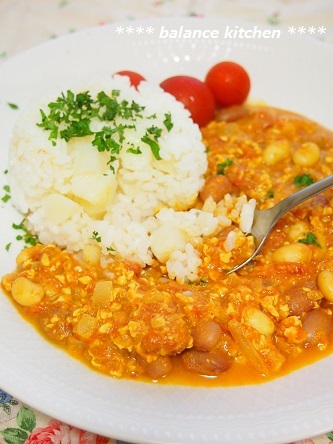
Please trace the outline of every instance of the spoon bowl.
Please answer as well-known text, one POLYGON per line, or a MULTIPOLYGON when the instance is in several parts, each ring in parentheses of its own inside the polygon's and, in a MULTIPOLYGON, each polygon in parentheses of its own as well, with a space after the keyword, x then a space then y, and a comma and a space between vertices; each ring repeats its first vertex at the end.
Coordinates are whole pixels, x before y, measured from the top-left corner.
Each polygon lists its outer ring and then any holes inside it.
POLYGON ((277 222, 283 215, 296 206, 318 194, 333 186, 333 174, 304 188, 297 192, 287 197, 271 208, 262 210, 255 210, 254 214, 254 218, 251 230, 248 234, 254 236, 255 249, 252 255, 242 263, 234 267, 226 273, 229 274, 235 272, 251 262, 258 254, 273 228, 277 222))

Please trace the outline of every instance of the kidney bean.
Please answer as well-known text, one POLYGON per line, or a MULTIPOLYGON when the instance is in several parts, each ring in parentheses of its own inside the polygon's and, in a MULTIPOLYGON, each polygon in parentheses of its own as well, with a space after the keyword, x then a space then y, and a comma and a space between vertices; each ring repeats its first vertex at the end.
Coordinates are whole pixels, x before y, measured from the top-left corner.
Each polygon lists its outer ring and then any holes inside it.
POLYGON ((157 359, 152 362, 148 363, 147 362, 143 363, 143 366, 145 370, 146 375, 153 379, 154 380, 160 379, 164 377, 171 372, 172 368, 171 359, 167 356, 158 356, 157 359))
POLYGON ((212 349, 217 345, 221 338, 222 330, 219 324, 212 320, 206 320, 208 321, 203 321, 196 325, 192 333, 194 343, 194 347, 200 350, 204 351, 208 351, 212 349))
POLYGON ((182 360, 185 367, 188 371, 202 375, 211 376, 215 376, 226 371, 230 368, 231 364, 231 359, 225 350, 221 349, 216 350, 208 352, 202 351, 196 349, 192 349, 187 351, 182 354, 182 360))
POLYGON ((307 312, 313 308, 313 303, 307 296, 306 292, 299 288, 294 290, 290 293, 290 299, 289 303, 290 313, 292 315, 299 316, 303 313, 307 312))
POLYGON ((200 199, 204 202, 211 196, 215 202, 219 202, 226 194, 230 194, 233 190, 233 186, 229 178, 224 175, 220 174, 221 175, 214 175, 208 178, 205 183, 199 195, 200 199))
POLYGON ((215 120, 220 121, 233 122, 238 120, 248 115, 249 114, 249 110, 243 106, 241 105, 234 105, 229 107, 221 108, 217 111, 215 116, 215 120))
POLYGON ((333 330, 333 320, 332 315, 329 315, 326 311, 321 308, 317 308, 310 311, 305 314, 303 321, 303 329, 307 332, 307 336, 306 343, 310 345, 324 345, 328 342, 328 338, 330 334, 333 330))

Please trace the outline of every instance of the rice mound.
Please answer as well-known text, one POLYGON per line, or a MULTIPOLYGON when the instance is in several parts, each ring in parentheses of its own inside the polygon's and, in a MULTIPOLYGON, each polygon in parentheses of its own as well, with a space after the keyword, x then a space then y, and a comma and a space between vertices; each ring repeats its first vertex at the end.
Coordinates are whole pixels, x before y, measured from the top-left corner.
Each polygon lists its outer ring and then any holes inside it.
POLYGON ((144 266, 152 263, 154 256, 166 265, 170 278, 195 280, 198 267, 201 262, 195 247, 206 236, 215 232, 221 224, 226 226, 232 221, 227 214, 216 216, 210 211, 191 209, 204 183, 204 174, 207 168, 207 159, 199 128, 192 120, 182 104, 159 87, 142 81, 137 90, 131 86, 127 77, 120 76, 108 77, 91 80, 70 90, 77 94, 87 90, 94 99, 101 90, 109 95, 116 90, 118 103, 135 103, 143 107, 135 120, 118 115, 112 123, 93 118, 90 126, 96 132, 113 125, 128 125, 121 136, 113 136, 122 148, 110 163, 110 153, 100 151, 92 144, 93 136, 75 137, 67 141, 59 136, 54 140, 49 139, 50 133, 37 125, 41 120, 41 109, 46 115, 49 111, 48 105, 60 95, 59 91, 33 101, 20 116, 15 126, 9 156, 10 186, 13 204, 25 215, 27 228, 37 235, 43 244, 54 243, 76 253, 88 245, 99 244, 105 261, 118 258, 134 260, 144 266), (161 129, 158 139, 159 152, 157 158, 150 145, 141 140, 152 126, 161 129), (164 123, 167 115, 171 118, 172 128, 164 123))

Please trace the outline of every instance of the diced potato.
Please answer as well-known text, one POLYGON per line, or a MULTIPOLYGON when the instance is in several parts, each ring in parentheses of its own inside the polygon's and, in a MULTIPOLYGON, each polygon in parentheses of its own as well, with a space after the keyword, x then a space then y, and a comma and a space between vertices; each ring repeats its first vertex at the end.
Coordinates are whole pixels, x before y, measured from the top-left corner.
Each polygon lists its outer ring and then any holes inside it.
POLYGON ((108 167, 107 162, 110 156, 106 153, 100 153, 96 148, 91 146, 85 147, 80 147, 79 153, 75 156, 73 168, 73 175, 90 174, 101 174, 105 173, 108 167))
POLYGON ((63 222, 71 218, 76 214, 79 214, 81 210, 80 205, 68 198, 62 195, 53 193, 47 196, 44 202, 45 214, 46 217, 50 222, 58 224, 63 222))
POLYGON ((112 281, 105 280, 107 281, 101 281, 97 282, 94 291, 92 298, 92 301, 93 305, 98 306, 107 306, 108 304, 112 299, 112 295, 113 285, 112 281))
MULTIPOLYGON (((141 153, 134 154, 130 152, 125 149, 122 150, 120 155, 121 161, 122 166, 127 169, 134 171, 140 171, 144 168, 151 163, 152 157, 151 151, 149 147, 142 146, 142 142, 138 142, 140 143, 140 149, 141 153)), ((134 149, 138 143, 136 140, 133 144, 134 149)))
POLYGON ((31 281, 25 277, 21 276, 14 280, 11 287, 11 292, 13 299, 21 305, 27 307, 36 304, 42 300, 44 296, 44 290, 42 286, 36 283, 31 281))
POLYGON ((184 251, 187 242, 185 234, 179 229, 173 226, 170 226, 165 224, 153 232, 150 237, 151 249, 156 258, 162 263, 166 263, 170 256, 172 252, 177 250, 184 251))
POLYGON ((162 160, 164 159, 158 160, 154 158, 153 159, 152 164, 153 168, 157 169, 160 171, 172 174, 174 174, 176 170, 175 165, 175 161, 174 159, 168 160, 162 160))
POLYGON ((94 331, 97 325, 97 320, 92 316, 88 314, 83 314, 78 323, 74 328, 74 332, 79 336, 85 339, 88 339, 94 331))
POLYGON ((98 265, 101 257, 101 249, 98 245, 94 245, 88 244, 90 245, 86 245, 83 249, 82 255, 83 261, 89 265, 98 265))
POLYGON ((77 197, 91 204, 100 209, 104 209, 107 205, 114 195, 116 191, 117 183, 113 175, 105 175, 95 174, 83 175, 79 175, 73 176, 72 181, 72 193, 77 197))

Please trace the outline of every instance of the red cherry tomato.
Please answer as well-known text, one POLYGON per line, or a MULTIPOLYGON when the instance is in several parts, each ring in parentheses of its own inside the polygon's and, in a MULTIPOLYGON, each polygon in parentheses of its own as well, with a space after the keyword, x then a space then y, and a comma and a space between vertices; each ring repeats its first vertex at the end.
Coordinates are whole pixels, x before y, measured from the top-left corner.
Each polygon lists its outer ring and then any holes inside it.
POLYGON ((162 89, 171 94, 178 100, 183 103, 184 107, 190 112, 193 121, 201 127, 206 125, 213 119, 215 111, 215 101, 212 93, 205 83, 193 77, 184 75, 177 75, 169 78, 163 81, 160 85, 162 89))
POLYGON ((206 76, 205 82, 212 92, 214 96, 216 103, 222 107, 242 104, 246 99, 250 90, 250 79, 248 74, 242 66, 234 62, 224 61, 213 66, 208 72, 206 76))
POLYGON ((120 71, 115 73, 115 74, 124 76, 128 76, 130 80, 131 85, 137 88, 137 87, 141 81, 145 80, 145 78, 141 75, 135 72, 131 71, 123 70, 125 71, 120 71))

